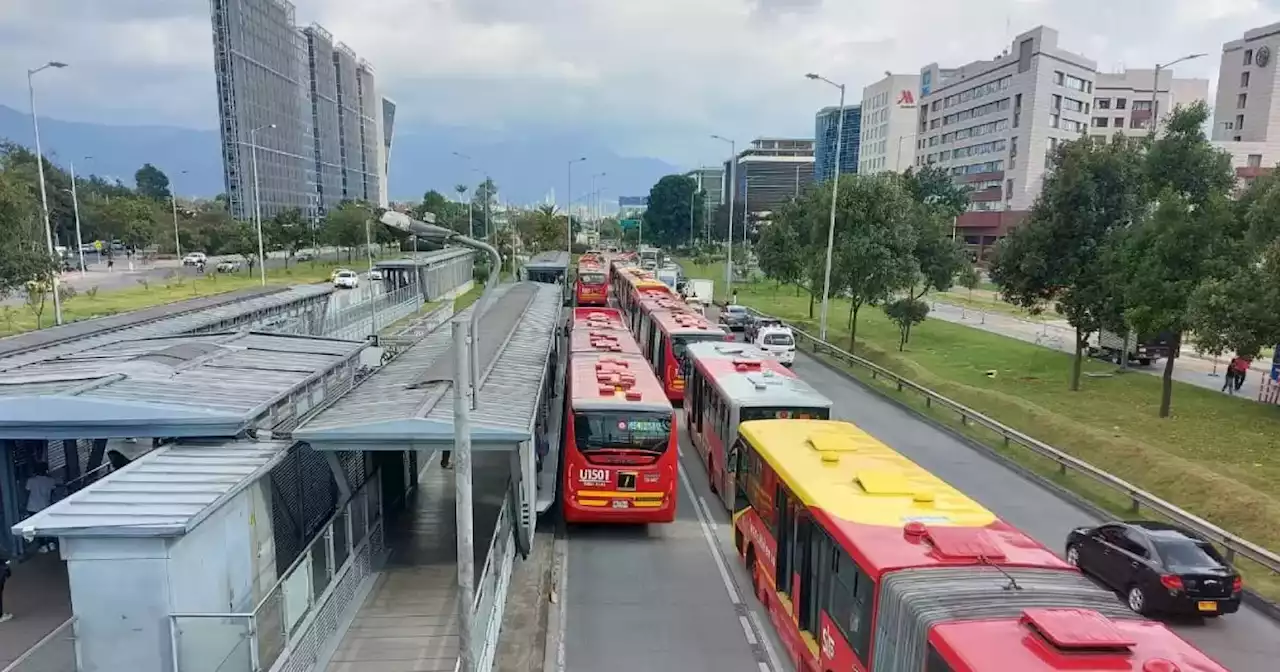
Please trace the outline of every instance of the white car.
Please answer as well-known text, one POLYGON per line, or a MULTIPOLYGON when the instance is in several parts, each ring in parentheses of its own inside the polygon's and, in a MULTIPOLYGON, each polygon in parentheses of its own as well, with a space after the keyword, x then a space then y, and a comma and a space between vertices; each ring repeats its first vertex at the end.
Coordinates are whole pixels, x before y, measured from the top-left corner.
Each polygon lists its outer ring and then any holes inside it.
POLYGON ((335 287, 340 288, 353 289, 358 287, 359 283, 358 275, 354 271, 344 270, 335 274, 333 282, 335 287))
POLYGON ((790 329, 785 327, 764 327, 757 333, 754 344, 763 350, 766 354, 785 366, 789 367, 794 363, 796 347, 794 336, 790 329))
POLYGON ((182 262, 183 266, 196 266, 202 263, 207 263, 207 257, 204 253, 198 252, 194 252, 188 254, 183 257, 182 262))
POLYGON ((367 273, 369 280, 374 281, 379 281, 383 280, 383 274, 380 270, 374 269, 367 273))

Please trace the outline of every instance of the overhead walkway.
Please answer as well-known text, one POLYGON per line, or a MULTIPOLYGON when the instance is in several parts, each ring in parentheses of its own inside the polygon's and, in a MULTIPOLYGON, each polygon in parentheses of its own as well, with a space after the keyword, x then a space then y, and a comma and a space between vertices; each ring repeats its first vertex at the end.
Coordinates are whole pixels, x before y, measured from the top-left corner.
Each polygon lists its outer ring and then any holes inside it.
MULTIPOLYGON (((351 450, 374 451, 380 458, 386 516, 385 565, 343 634, 323 656, 316 670, 398 672, 454 669, 458 657, 457 586, 458 576, 454 473, 438 466, 438 451, 451 449, 454 437, 452 383, 454 360, 451 329, 441 328, 407 350, 353 389, 345 398, 300 426, 292 435, 322 452, 351 450), (419 464, 417 488, 398 506, 392 506, 392 493, 405 491, 392 464, 419 464)), ((549 394, 559 338, 560 292, 556 286, 523 283, 501 287, 481 319, 477 346, 481 371, 476 408, 471 412, 473 456, 473 511, 475 542, 475 654, 483 670, 491 663, 506 600, 506 587, 517 550, 526 551, 533 525, 535 492, 534 441, 546 429, 550 412, 559 410, 549 394)), ((454 318, 469 321, 474 305, 454 318)))

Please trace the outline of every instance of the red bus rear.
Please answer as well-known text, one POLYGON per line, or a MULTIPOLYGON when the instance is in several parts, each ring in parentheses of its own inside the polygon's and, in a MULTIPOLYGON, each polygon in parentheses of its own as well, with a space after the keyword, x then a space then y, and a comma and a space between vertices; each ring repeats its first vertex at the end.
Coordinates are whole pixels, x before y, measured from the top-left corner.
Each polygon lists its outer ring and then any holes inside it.
POLYGON ((606 306, 608 301, 608 285, 607 278, 602 265, 593 259, 584 258, 579 264, 575 286, 577 305, 582 306, 606 306))
POLYGON ((655 302, 644 302, 640 303, 637 339, 641 349, 651 363, 666 395, 674 404, 684 400, 685 378, 692 370, 686 347, 695 342, 732 340, 732 336, 690 309, 677 299, 666 299, 655 302))
POLYGON ((575 309, 567 386, 562 500, 565 520, 572 523, 663 523, 675 520, 678 448, 673 408, 622 322, 619 312, 612 309, 575 309))

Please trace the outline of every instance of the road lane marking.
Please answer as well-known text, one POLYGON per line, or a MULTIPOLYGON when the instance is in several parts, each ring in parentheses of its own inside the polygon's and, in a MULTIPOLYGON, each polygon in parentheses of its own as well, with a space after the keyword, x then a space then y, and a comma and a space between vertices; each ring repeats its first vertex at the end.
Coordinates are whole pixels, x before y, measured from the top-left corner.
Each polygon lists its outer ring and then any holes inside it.
POLYGON ((758 644, 758 640, 753 630, 753 628, 747 616, 741 614, 739 617, 740 624, 748 641, 752 646, 756 646, 758 644))
POLYGON ((568 556, 567 551, 567 532, 566 535, 555 539, 554 560, 556 564, 555 591, 558 603, 558 618, 559 634, 556 655, 556 671, 563 672, 566 668, 567 599, 568 556))
POLYGON ((704 538, 708 545, 715 563, 731 601, 735 605, 742 604, 742 600, 725 562, 706 514, 699 505, 699 497, 688 478, 685 467, 681 461, 678 471, 679 476, 693 505, 703 533, 704 538))

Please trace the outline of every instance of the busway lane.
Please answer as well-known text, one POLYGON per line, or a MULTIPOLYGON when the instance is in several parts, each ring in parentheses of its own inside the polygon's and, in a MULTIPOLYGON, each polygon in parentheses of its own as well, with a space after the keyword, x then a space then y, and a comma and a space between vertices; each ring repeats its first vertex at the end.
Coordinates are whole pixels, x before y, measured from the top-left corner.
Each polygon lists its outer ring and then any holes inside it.
POLYGON ((791 672, 793 667, 777 658, 780 648, 765 613, 751 592, 749 577, 734 553, 729 516, 710 492, 707 477, 683 428, 682 413, 678 410, 681 452, 677 518, 672 524, 641 526, 571 526, 568 530, 568 557, 561 590, 564 596, 563 671, 568 672, 642 672, 694 670, 712 672, 791 672))
MULTIPOLYGON (((797 354, 794 372, 833 401, 833 418, 852 422, 992 510, 995 514, 1061 554, 1067 533, 1073 527, 1101 522, 1086 512, 946 432, 922 420, 909 411, 864 388, 801 352, 797 354)), ((1239 612, 1214 619, 1167 622, 1178 634, 1235 672, 1275 672, 1280 666, 1280 625, 1245 605, 1239 612)))

